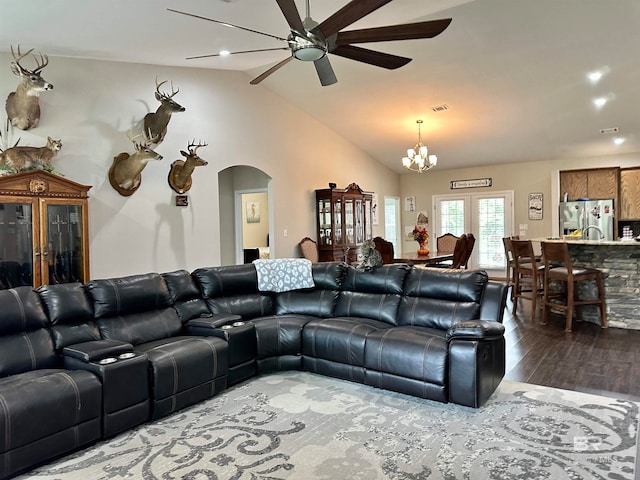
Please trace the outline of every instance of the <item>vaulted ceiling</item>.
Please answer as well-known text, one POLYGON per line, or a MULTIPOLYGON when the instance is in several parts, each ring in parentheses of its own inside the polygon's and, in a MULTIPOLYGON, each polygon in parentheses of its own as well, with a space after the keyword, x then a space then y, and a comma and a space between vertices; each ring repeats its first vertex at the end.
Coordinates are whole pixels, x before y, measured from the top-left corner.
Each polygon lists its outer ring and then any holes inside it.
MULTIPOLYGON (((436 38, 369 44, 365 47, 414 59, 398 70, 386 70, 336 56, 328 55, 339 82, 323 88, 311 63, 293 60, 253 88, 268 89, 289 100, 381 162, 403 174, 400 158, 417 141, 417 119, 423 119, 422 139, 439 158, 438 169, 544 159, 640 152, 640 1, 631 0, 394 0, 348 28, 363 28, 452 17, 452 24, 436 38), (603 74, 598 81, 589 80, 588 74, 597 70, 603 74), (619 133, 600 133, 600 129, 619 128, 619 133), (593 104, 596 98, 607 100, 603 106, 593 104), (613 141, 618 136, 625 141, 617 146, 613 141)), ((169 7, 282 37, 289 35, 289 28, 275 0, 1 0, 0 5, 0 51, 9 51, 11 44, 37 48, 48 55, 190 67, 244 71, 248 82, 290 54, 287 50, 187 60, 186 56, 280 47, 287 44, 269 37, 170 12, 169 7)), ((320 22, 346 4, 348 0, 311 0, 311 18, 320 22)), ((306 1, 296 0, 298 10, 304 18, 306 1)))

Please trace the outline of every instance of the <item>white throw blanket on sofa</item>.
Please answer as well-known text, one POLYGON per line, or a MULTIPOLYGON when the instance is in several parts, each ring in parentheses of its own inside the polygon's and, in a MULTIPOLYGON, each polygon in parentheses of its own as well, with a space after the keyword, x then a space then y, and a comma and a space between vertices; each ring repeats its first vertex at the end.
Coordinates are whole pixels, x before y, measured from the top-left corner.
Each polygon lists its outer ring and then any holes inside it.
POLYGON ((263 291, 281 292, 307 288, 311 288, 315 286, 312 275, 312 262, 307 259, 289 258, 291 259, 262 259, 254 260, 253 263, 257 271, 258 283, 258 290, 263 291))

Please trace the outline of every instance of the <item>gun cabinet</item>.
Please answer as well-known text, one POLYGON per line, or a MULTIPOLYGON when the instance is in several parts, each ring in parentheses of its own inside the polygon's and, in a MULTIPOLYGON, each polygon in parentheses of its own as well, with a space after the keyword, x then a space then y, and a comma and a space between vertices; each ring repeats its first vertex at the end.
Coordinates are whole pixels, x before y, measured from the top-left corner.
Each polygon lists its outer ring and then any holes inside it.
POLYGON ((79 184, 62 177, 38 170, 0 177, 0 290, 25 285, 36 287, 40 285, 88 281, 89 276, 88 217, 88 190, 92 187, 79 184))
POLYGON ((317 218, 319 261, 345 261, 349 263, 360 261, 362 256, 360 247, 364 241, 372 239, 372 193, 363 191, 357 184, 353 183, 343 190, 335 188, 316 190, 317 218))

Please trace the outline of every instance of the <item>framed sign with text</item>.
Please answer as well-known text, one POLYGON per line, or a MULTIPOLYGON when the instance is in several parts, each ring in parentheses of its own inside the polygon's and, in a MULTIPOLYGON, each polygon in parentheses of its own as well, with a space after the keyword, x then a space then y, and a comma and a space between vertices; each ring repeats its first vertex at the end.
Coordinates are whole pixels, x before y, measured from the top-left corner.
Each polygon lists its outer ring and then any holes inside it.
POLYGON ((458 180, 454 180, 450 181, 450 189, 462 189, 467 188, 488 187, 492 186, 492 178, 482 178, 480 179, 458 180))
POLYGON ((528 216, 529 220, 543 220, 543 193, 528 193, 528 216))

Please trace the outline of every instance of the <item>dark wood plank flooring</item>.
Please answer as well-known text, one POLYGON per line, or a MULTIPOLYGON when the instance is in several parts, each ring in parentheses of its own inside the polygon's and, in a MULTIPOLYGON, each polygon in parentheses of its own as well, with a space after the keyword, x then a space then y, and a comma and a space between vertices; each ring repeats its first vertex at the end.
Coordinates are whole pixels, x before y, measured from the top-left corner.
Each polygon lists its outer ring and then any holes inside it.
POLYGON ((504 317, 506 345, 506 372, 505 379, 613 397, 640 401, 640 331, 614 328, 603 329, 591 323, 574 321, 572 333, 564 333, 564 318, 552 313, 546 326, 540 324, 542 309, 538 310, 536 321, 531 321, 530 302, 520 300, 517 315, 511 315, 512 305, 509 301, 504 317))

